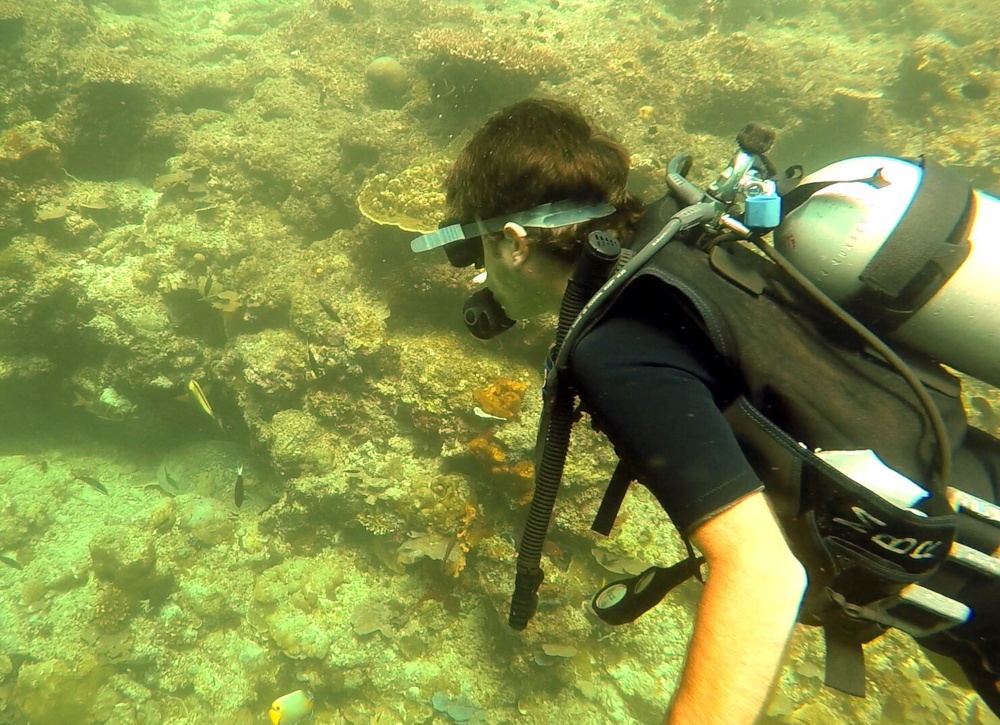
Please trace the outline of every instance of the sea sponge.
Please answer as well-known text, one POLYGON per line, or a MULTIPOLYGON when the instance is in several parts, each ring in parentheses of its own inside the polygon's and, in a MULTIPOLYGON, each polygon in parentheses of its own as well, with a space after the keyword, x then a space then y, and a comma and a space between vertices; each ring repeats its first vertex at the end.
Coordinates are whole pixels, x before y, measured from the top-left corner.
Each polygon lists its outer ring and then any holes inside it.
POLYGON ((520 412, 528 385, 520 381, 501 378, 489 386, 475 391, 474 396, 481 409, 491 415, 507 419, 514 418, 520 412))
POLYGON ((492 437, 488 431, 472 439, 467 446, 468 450, 482 460, 491 465, 495 465, 504 463, 506 457, 504 452, 496 441, 492 437))
POLYGON ((365 217, 379 224, 396 226, 406 231, 424 233, 435 230, 444 213, 444 200, 443 181, 451 164, 450 160, 439 158, 408 168, 396 177, 391 177, 386 173, 379 174, 367 180, 360 191, 357 200, 359 209, 365 217))

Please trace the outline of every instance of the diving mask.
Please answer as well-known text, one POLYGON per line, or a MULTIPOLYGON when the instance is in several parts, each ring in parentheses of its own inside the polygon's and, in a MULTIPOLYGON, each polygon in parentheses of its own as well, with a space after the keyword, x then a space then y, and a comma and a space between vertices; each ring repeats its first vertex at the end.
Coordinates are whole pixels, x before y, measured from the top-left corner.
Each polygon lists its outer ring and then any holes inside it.
POLYGON ((484 256, 482 239, 484 235, 501 232, 509 221, 526 228, 554 228, 572 225, 608 216, 616 212, 616 207, 609 202, 585 203, 569 200, 563 200, 544 204, 525 211, 464 224, 458 223, 447 224, 435 231, 416 237, 411 243, 411 250, 416 253, 443 247, 452 265, 458 267, 474 265, 482 268, 484 256))

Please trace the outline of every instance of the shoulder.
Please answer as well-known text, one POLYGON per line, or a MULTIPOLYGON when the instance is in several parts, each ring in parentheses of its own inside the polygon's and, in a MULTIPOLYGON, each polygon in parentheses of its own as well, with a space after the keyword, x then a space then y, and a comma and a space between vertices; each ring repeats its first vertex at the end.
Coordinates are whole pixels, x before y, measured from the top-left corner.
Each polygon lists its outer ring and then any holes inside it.
POLYGON ((680 208, 680 203, 669 193, 645 205, 643 212, 630 239, 623 241, 625 246, 635 249, 641 248, 648 241, 659 232, 666 223, 680 208))

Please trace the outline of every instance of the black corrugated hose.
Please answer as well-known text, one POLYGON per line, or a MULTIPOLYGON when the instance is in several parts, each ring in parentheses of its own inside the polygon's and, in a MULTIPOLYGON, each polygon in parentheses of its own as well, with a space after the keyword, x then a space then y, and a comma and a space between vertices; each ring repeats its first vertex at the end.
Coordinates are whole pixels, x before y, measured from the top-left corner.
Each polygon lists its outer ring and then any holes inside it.
POLYGON ((549 353, 545 400, 537 441, 542 452, 536 467, 534 494, 519 549, 514 591, 509 614, 509 625, 516 630, 523 630, 535 613, 538 600, 538 590, 544 577, 540 564, 541 555, 563 472, 573 420, 573 410, 576 396, 570 385, 559 379, 555 364, 568 331, 586 304, 608 279, 620 255, 621 247, 614 237, 603 231, 590 233, 579 262, 569 282, 561 304, 555 342, 549 353))

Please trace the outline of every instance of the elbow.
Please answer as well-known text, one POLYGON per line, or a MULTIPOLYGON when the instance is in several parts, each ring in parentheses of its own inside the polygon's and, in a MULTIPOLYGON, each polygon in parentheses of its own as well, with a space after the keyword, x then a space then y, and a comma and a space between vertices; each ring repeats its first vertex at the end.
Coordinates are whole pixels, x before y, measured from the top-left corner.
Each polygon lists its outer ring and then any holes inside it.
MULTIPOLYGON (((793 607, 797 611, 806 593, 808 586, 808 577, 805 567, 786 547, 782 550, 772 551, 768 556, 748 562, 744 560, 736 564, 730 562, 715 569, 720 576, 745 591, 749 589, 766 595, 778 608, 793 607)), ((712 574, 712 565, 709 561, 710 579, 712 574)))
POLYGON ((808 589, 808 577, 805 567, 790 551, 786 555, 769 561, 767 566, 756 572, 757 586, 762 586, 767 588, 790 606, 794 606, 797 611, 808 589))
POLYGON ((797 604, 801 602, 805 595, 808 588, 808 575, 806 570, 802 563, 789 552, 788 560, 782 563, 780 575, 782 580, 787 588, 789 595, 794 597, 797 604))

